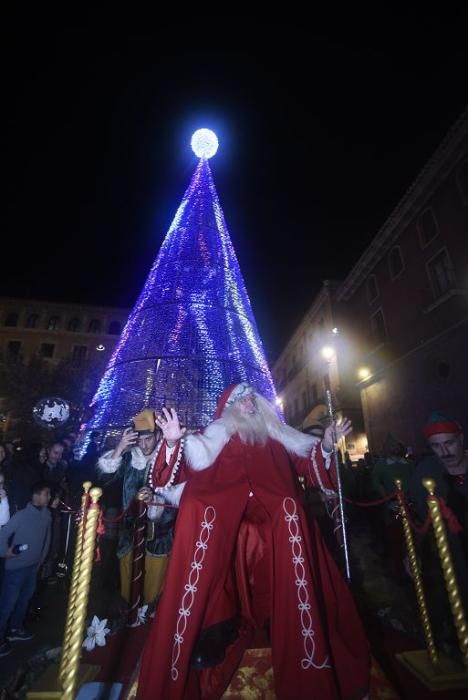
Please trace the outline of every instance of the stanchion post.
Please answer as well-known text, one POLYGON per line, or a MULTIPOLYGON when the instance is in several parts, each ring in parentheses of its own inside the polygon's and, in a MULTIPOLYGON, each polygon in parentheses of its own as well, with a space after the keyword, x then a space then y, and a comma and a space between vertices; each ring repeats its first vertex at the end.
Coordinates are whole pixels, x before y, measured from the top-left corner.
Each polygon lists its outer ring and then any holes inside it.
POLYGON ((100 511, 98 501, 102 494, 102 489, 93 487, 90 491, 91 503, 87 511, 80 567, 80 577, 77 583, 74 610, 71 629, 69 635, 69 640, 66 663, 61 680, 63 689, 62 700, 75 700, 76 687, 87 608, 95 550, 97 525, 100 511))
POLYGON ((401 480, 396 479, 395 482, 397 489, 397 495, 407 551, 408 555, 411 573, 414 585, 418 608, 423 630, 429 657, 434 666, 438 663, 438 654, 435 644, 427 606, 425 596, 423 584, 416 553, 413 536, 407 514, 401 480))
POLYGON ((434 533, 450 605, 456 630, 463 662, 466 668, 468 668, 468 627, 462 601, 459 590, 448 542, 446 531, 437 497, 435 495, 436 482, 431 479, 423 479, 422 483, 428 492, 427 504, 431 516, 434 533))
POLYGON ((83 548, 83 536, 89 501, 89 492, 92 486, 90 481, 83 482, 83 492, 81 500, 81 507, 79 523, 76 539, 72 575, 70 586, 68 606, 63 642, 62 652, 58 678, 62 679, 68 663, 68 657, 70 637, 74 622, 74 614, 76 597, 80 578, 81 564, 81 560, 83 548))
POLYGON ((133 527, 134 528, 133 535, 132 560, 129 603, 129 607, 127 624, 131 626, 136 624, 138 619, 138 610, 142 604, 144 580, 145 542, 146 518, 147 508, 142 495, 138 494, 134 507, 136 512, 133 527))

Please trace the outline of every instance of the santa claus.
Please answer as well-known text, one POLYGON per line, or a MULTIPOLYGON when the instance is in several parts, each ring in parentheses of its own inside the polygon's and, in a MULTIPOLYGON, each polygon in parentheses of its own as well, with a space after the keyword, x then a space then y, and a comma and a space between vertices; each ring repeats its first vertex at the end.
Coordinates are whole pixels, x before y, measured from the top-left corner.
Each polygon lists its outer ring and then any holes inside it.
MULTIPOLYGON (((274 408, 246 382, 228 388, 221 396, 215 419, 202 434, 185 436, 185 456, 194 474, 188 482, 157 491, 169 502, 180 506, 172 555, 161 601, 144 651, 137 697, 141 700, 220 699, 247 648, 259 632, 271 645, 276 697, 280 699, 361 699, 367 695, 369 668, 368 647, 352 598, 316 528, 310 532, 302 506, 302 492, 296 476, 302 475, 307 482, 324 490, 334 488, 332 428, 327 429, 321 441, 281 423, 274 408)), ((175 411, 167 412, 157 421, 168 441, 180 439, 183 434, 175 411)), ((338 439, 350 432, 350 422, 345 420, 335 431, 338 439)))

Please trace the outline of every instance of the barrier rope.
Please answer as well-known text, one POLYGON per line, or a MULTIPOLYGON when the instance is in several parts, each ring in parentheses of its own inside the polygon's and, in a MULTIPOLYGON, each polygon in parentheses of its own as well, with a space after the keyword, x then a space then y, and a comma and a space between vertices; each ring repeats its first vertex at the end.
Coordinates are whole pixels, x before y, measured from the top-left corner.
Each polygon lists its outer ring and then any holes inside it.
MULTIPOLYGON (((446 520, 449 531, 455 534, 463 531, 463 527, 453 512, 449 507, 441 496, 436 496, 440 506, 442 516, 446 520)), ((431 517, 429 511, 423 524, 419 525, 413 519, 407 504, 405 502, 405 514, 412 528, 417 534, 426 535, 431 523, 431 517)), ((397 490, 382 498, 368 502, 356 501, 346 497, 344 498, 345 502, 358 507, 374 507, 390 501, 397 497, 397 490)), ((131 510, 134 500, 132 500, 128 506, 118 515, 114 517, 106 517, 102 514, 99 527, 102 527, 102 531, 97 534, 103 534, 105 524, 114 524, 120 522, 131 510)), ((178 506, 151 501, 146 503, 147 507, 154 506, 161 507, 165 509, 178 510, 178 506)), ((75 510, 63 501, 60 501, 61 505, 65 508, 68 513, 79 513, 81 509, 75 510)))
MULTIPOLYGON (((456 534, 463 531, 463 528, 456 516, 441 496, 435 496, 439 503, 442 516, 446 520, 448 528, 451 533, 456 534)), ((413 530, 418 534, 425 535, 429 529, 431 524, 431 516, 429 511, 423 524, 419 525, 413 519, 407 504, 405 502, 405 514, 413 530)), ((397 497, 397 490, 380 499, 367 502, 361 502, 346 498, 344 499, 346 502, 359 507, 369 507, 381 505, 397 497)))
POLYGON ((370 507, 377 506, 396 498, 397 496, 397 491, 395 490, 390 494, 380 499, 372 501, 366 502, 355 501, 346 497, 343 498, 349 504, 361 507, 370 507))

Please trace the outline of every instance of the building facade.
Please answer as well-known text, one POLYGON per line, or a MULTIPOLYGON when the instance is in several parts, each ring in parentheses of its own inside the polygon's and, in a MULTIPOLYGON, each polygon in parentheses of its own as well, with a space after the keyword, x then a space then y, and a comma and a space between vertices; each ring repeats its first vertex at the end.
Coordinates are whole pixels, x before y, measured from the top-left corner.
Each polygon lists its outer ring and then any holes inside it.
POLYGON ((77 366, 100 355, 109 356, 113 349, 127 320, 129 310, 106 307, 89 306, 8 298, 0 298, 0 352, 4 360, 20 360, 27 362, 37 356, 53 364, 70 359, 77 366))
POLYGON ((356 429, 346 443, 351 455, 357 456, 368 448, 378 454, 388 433, 418 451, 424 448, 422 427, 430 411, 441 410, 456 417, 468 431, 468 115, 466 111, 454 126, 342 283, 326 283, 275 363, 273 373, 287 421, 299 429, 319 415, 323 404, 324 378, 329 370, 332 390, 343 413, 352 419, 356 429), (323 356, 323 347, 331 346, 328 363, 323 356))
POLYGON ((371 449, 378 453, 388 432, 418 451, 425 446, 421 430, 429 412, 438 409, 454 416, 468 429, 468 111, 454 126, 337 291, 336 303, 343 307, 356 342, 355 362, 359 380, 366 431, 371 449))
POLYGON ((54 392, 54 387, 63 387, 63 398, 78 408, 87 397, 96 380, 95 374, 103 370, 112 353, 127 319, 129 310, 124 309, 11 298, 0 298, 0 429, 3 439, 25 431, 32 420, 32 409, 35 401, 54 392))
POLYGON ((335 409, 353 421, 354 431, 348 438, 345 446, 352 458, 357 459, 363 455, 367 449, 367 440, 365 436, 358 389, 356 384, 352 356, 353 350, 346 322, 346 318, 340 305, 335 300, 340 282, 326 280, 305 316, 277 360, 273 368, 273 375, 286 422, 299 429, 303 429, 315 423, 326 424, 327 406, 325 392, 329 383, 333 399, 335 409))

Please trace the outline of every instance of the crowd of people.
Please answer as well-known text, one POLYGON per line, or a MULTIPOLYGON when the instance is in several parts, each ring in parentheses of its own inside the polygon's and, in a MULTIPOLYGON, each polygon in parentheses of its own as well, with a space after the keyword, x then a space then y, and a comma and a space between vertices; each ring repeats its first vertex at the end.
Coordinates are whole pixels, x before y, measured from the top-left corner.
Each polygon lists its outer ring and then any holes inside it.
POLYGON ((10 643, 31 639, 33 635, 23 626, 27 617, 34 618, 39 608, 40 593, 44 585, 54 585, 67 567, 59 563, 66 558, 65 545, 73 525, 68 514, 68 502, 77 507, 81 486, 80 481, 88 474, 93 474, 97 456, 96 435, 82 460, 77 459, 75 450, 76 434, 70 433, 57 440, 52 440, 49 444, 33 443, 23 445, 20 441, 0 443, 0 598, 2 602, 0 616, 0 657, 9 654, 12 649, 10 643))
MULTIPOLYGON (((265 582, 273 553, 276 560, 287 554, 287 539, 278 549, 270 537, 283 537, 279 522, 269 531, 276 516, 273 480, 265 492, 265 485, 285 459, 282 469, 303 480, 302 487, 278 483, 276 492, 283 494, 281 503, 296 508, 305 503, 305 521, 298 525, 297 544, 312 536, 311 557, 330 576, 329 550, 340 566, 342 553, 335 543, 329 505, 336 497, 336 485, 327 469, 317 467, 319 457, 327 463, 331 428, 317 423, 301 433, 275 423, 263 399, 250 388, 238 384, 245 393, 234 400, 225 399, 215 420, 202 436, 181 431, 175 411, 144 409, 121 437, 101 448, 100 434, 92 433, 84 457, 78 459, 75 434, 69 433, 47 445, 9 442, 0 445, 0 581, 2 606, 0 616, 0 657, 12 651, 9 643, 31 638, 24 624, 38 583, 54 584, 60 574, 58 564, 65 556, 65 542, 69 541, 67 506, 77 509, 84 479, 104 486, 103 505, 108 515, 127 513, 116 525, 118 541, 111 551, 120 561, 121 598, 129 600, 133 514, 130 507, 136 496, 148 502, 147 519, 144 603, 156 604, 168 576, 174 600, 162 595, 161 622, 147 648, 160 644, 160 635, 173 636, 177 581, 191 578, 182 570, 189 562, 192 537, 209 536, 218 567, 230 530, 240 552, 235 563, 236 575, 245 567, 243 583, 247 591, 246 572, 255 579, 262 595, 241 600, 243 616, 266 627, 278 650, 282 645, 270 614, 272 586, 286 586, 282 580, 265 582), (219 520, 227 513, 219 546, 210 529, 209 507, 219 520), (244 487, 238 479, 234 488, 229 468, 245 470, 246 494, 258 496, 243 503, 244 487), (253 460, 257 470, 268 452, 263 483, 245 465, 253 460), (232 516, 233 504, 243 502, 238 520, 232 516), (178 508, 184 490, 184 504, 192 497, 191 510, 178 508), (245 413, 232 414, 233 406, 247 406, 245 413), (234 492, 229 504, 220 503, 230 489, 234 492), (206 525, 206 532, 195 532, 198 520, 206 525), (176 517, 179 521, 177 540, 173 539, 176 517), (276 453, 275 443, 281 444, 285 450, 276 453), (253 454, 255 445, 260 444, 263 451, 253 454)), ((395 491, 395 478, 401 481, 414 522, 422 524, 427 517, 426 492, 421 483, 423 478, 434 478, 437 491, 461 525, 459 532, 448 532, 462 598, 468 610, 468 454, 464 449, 463 429, 454 418, 434 412, 422 428, 427 441, 427 451, 418 457, 394 436, 388 434, 379 456, 369 455, 353 464, 346 453, 339 466, 351 535, 354 515, 361 502, 383 501, 365 512, 372 530, 378 534, 389 576, 401 579, 409 576, 396 500, 384 500, 395 491)), ((211 587, 209 612, 193 633, 188 657, 184 648, 175 649, 183 661, 186 684, 188 668, 205 670, 224 662, 224 648, 233 644, 240 631, 233 630, 232 599, 223 599, 227 579, 220 577, 219 603, 215 603, 211 587)), ((323 638, 324 649, 335 644, 334 658, 342 658, 341 683, 348 684, 345 633, 337 623, 334 640, 323 638)), ((430 538, 416 538, 423 568, 434 567, 437 560, 430 538)), ((143 697, 155 690, 152 673, 152 652, 147 650, 143 667, 143 697)), ((172 657, 159 676, 167 694, 174 685, 174 679, 164 678, 167 669, 179 668, 172 657)), ((326 599, 322 580, 320 594, 304 568, 303 581, 309 583, 308 596, 326 599)), ((339 593, 349 607, 348 621, 355 613, 345 591, 339 593)), ((285 513, 288 526, 299 523, 291 513, 285 513)), ((354 626, 355 638, 362 638, 357 620, 354 626)), ((365 651, 353 660, 365 664, 365 651)), ((440 595, 440 584, 433 585, 434 595, 440 595)), ((326 677, 324 688, 335 682, 326 677)), ((330 586, 341 591, 334 578, 330 586)), ((318 664, 306 654, 312 668, 318 664)), ((305 560, 295 552, 293 561, 305 560)), ((281 625, 284 640, 287 622, 281 625)), ((296 643, 290 636, 289 651, 296 643)), ((284 688, 291 682, 290 677, 285 677, 284 688)))

